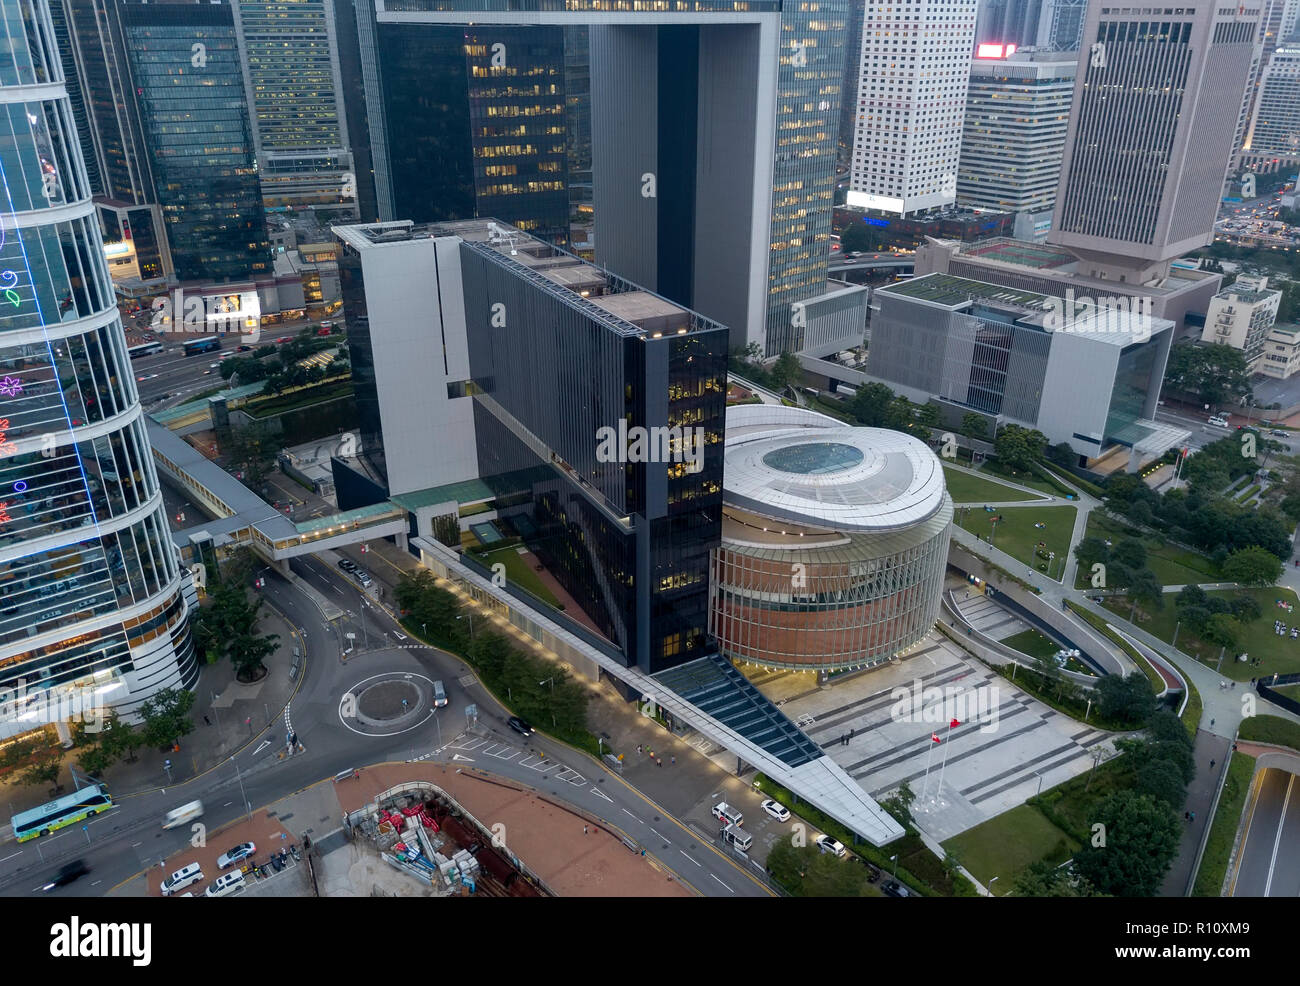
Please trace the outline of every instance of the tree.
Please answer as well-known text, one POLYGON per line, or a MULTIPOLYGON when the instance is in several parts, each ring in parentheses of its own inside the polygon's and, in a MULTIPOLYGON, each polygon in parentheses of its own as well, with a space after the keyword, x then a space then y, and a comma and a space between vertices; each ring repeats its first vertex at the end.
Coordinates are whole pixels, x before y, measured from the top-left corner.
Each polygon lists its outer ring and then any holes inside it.
POLYGON ((166 688, 156 693, 142 704, 140 712, 143 719, 142 736, 145 744, 159 748, 170 746, 177 739, 193 731, 194 725, 188 714, 194 703, 195 695, 189 691, 166 688))
POLYGON ((1141 569, 1145 567, 1147 558, 1147 551, 1141 540, 1129 537, 1123 537, 1118 540, 1111 549, 1114 559, 1127 567, 1134 569, 1141 569))
POLYGON ((988 420, 984 415, 974 412, 969 412, 963 415, 961 426, 961 433, 972 438, 982 440, 987 439, 988 433, 988 420))
POLYGON ((1095 688, 1098 710, 1103 717, 1134 725, 1141 725, 1147 721, 1155 709, 1155 698, 1149 681, 1143 673, 1135 671, 1126 676, 1108 674, 1099 679, 1095 688))
POLYGON ((1204 607, 1207 597, 1205 591, 1196 583, 1184 585, 1177 595, 1175 601, 1176 609, 1181 610, 1186 607, 1204 607))
POLYGON ((82 771, 93 778, 101 778, 103 774, 118 758, 113 749, 103 743, 98 743, 82 750, 78 757, 78 764, 82 771))
POLYGON ((266 424, 261 421, 238 429, 232 429, 225 443, 226 452, 230 463, 242 471, 244 484, 253 489, 261 489, 276 459, 279 443, 266 424))
POLYGON ((1186 788, 1178 770, 1174 765, 1164 760, 1147 760, 1138 767, 1135 790, 1140 793, 1150 795, 1157 801, 1162 802, 1176 811, 1184 805, 1186 798, 1186 788))
POLYGON ((892 390, 884 384, 873 382, 859 387, 850 405, 850 409, 861 424, 870 427, 885 427, 889 416, 889 407, 895 396, 892 390))
POLYGON ((1275 584, 1282 574, 1282 562, 1275 556, 1261 547, 1253 546, 1232 552, 1222 566, 1223 575, 1227 579, 1251 587, 1262 587, 1275 584))
POLYGON ((884 235, 877 229, 869 226, 864 222, 850 222, 843 230, 840 235, 841 247, 844 252, 872 252, 877 251, 884 245, 885 239, 884 235))
POLYGON ((1163 609, 1163 586, 1151 570, 1145 567, 1134 571, 1127 588, 1127 595, 1137 605, 1141 605, 1145 609, 1158 611, 1163 609))
POLYGON ((235 667, 238 680, 244 681, 255 680, 265 672, 263 661, 277 651, 279 634, 271 634, 263 636, 250 633, 241 633, 230 641, 227 647, 228 655, 235 667))
POLYGON ((931 428, 940 426, 941 410, 938 405, 933 402, 928 402, 915 407, 914 417, 917 423, 923 426, 931 428))
POLYGON ((843 860, 810 846, 794 846, 790 840, 777 840, 767 858, 767 867, 773 878, 794 897, 856 897, 870 895, 867 867, 845 865, 843 860))
POLYGON ((1047 860, 1038 860, 1017 874, 1013 883, 1012 895, 1024 897, 1091 897, 1102 896, 1089 882, 1071 871, 1069 866, 1058 866, 1047 860))
POLYGON ((1224 613, 1216 613, 1211 616, 1200 632, 1202 637, 1207 641, 1213 644, 1217 644, 1228 650, 1235 650, 1238 644, 1242 627, 1231 615, 1224 613))
POLYGON ((1167 708, 1160 708, 1153 714, 1147 724, 1146 731, 1148 736, 1154 741, 1170 741, 1182 743, 1189 751, 1192 747, 1193 741, 1191 736, 1179 717, 1167 708))
POLYGON ((1110 557, 1110 550, 1101 538, 1090 536, 1082 539, 1074 549, 1074 553, 1080 568, 1090 573, 1094 564, 1108 564, 1110 557))
POLYGON ((128 762, 135 762, 136 758, 135 753, 144 743, 143 737, 132 727, 122 722, 116 712, 111 712, 105 721, 100 743, 101 747, 111 752, 118 758, 125 756, 128 762))
POLYGON ((58 782, 62 767, 62 752, 55 749, 46 748, 37 752, 34 759, 18 776, 19 783, 28 786, 37 786, 43 784, 53 784, 56 796, 63 788, 58 782))
POLYGON ((1201 402, 1216 405, 1232 402, 1251 395, 1252 391, 1243 351, 1224 344, 1205 345, 1189 342, 1180 342, 1171 348, 1166 369, 1165 382, 1173 388, 1195 397, 1201 402))
POLYGON ((1046 456, 1049 461, 1066 468, 1073 466, 1077 463, 1079 455, 1068 442, 1060 442, 1047 449, 1046 456))
POLYGON ((915 795, 907 781, 903 780, 894 795, 880 801, 880 805, 904 827, 910 826, 913 818, 911 811, 911 806, 915 800, 915 795))
POLYGON ((1127 897, 1155 897, 1177 849, 1181 833, 1176 815, 1168 805, 1157 801, 1150 795, 1122 789, 1109 796, 1097 806, 1091 818, 1104 826, 1104 843, 1087 845, 1075 857, 1075 869, 1102 893, 1127 897))
POLYGON ((995 453, 999 460, 1015 469, 1030 470, 1034 464, 1042 459, 1046 445, 1046 437, 1036 430, 1026 429, 1014 424, 1007 424, 1000 429, 995 439, 995 453))
POLYGON ((770 378, 778 390, 796 384, 801 377, 802 369, 798 359, 793 353, 786 352, 779 355, 770 372, 770 378))

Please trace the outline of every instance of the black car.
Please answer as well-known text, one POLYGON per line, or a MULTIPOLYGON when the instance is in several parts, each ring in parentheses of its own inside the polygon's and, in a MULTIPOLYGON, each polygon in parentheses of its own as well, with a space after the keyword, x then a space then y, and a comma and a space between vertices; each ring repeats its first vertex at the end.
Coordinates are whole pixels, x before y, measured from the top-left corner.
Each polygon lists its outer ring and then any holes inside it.
POLYGON ((353 573, 357 571, 357 565, 347 558, 343 558, 338 561, 338 567, 345 572, 353 573))
POLYGON ((908 888, 897 881, 892 880, 885 883, 881 888, 882 892, 887 896, 899 898, 912 897, 917 895, 908 888))
POLYGON ((69 884, 90 872, 90 869, 84 860, 78 859, 63 866, 50 882, 46 883, 41 889, 46 891, 69 884))
POLYGON ((525 737, 531 736, 534 728, 524 720, 517 716, 511 716, 507 722, 510 728, 525 737))

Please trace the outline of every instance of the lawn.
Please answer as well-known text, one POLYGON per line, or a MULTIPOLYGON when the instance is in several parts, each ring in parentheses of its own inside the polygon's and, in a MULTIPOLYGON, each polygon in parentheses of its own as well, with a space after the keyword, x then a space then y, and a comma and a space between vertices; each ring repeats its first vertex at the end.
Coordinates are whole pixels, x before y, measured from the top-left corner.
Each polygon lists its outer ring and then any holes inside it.
POLYGON ((1239 752, 1231 754, 1227 777, 1219 799, 1193 889, 1193 897, 1220 897, 1231 852, 1240 823, 1240 818, 1256 763, 1255 758, 1239 752))
POLYGON ((955 469, 945 465, 943 469, 948 490, 955 503, 980 503, 1031 500, 1037 499, 1033 494, 1020 490, 955 469))
POLYGON ((1015 507, 999 508, 991 513, 975 508, 968 508, 958 512, 959 524, 967 530, 981 535, 987 543, 994 526, 990 519, 996 515, 1002 518, 992 535, 994 546, 1046 575, 1047 562, 1035 557, 1036 544, 1041 541, 1046 543, 1046 550, 1055 552, 1056 558, 1053 564, 1059 571, 1063 566, 1062 559, 1071 548, 1071 538, 1077 511, 1074 506, 1054 506, 1050 507, 1015 507), (1036 523, 1046 524, 1044 528, 1035 528, 1036 523))
POLYGON ((1286 719, 1271 715, 1254 715, 1243 720, 1239 728, 1239 739, 1274 744, 1300 750, 1300 725, 1286 719))
POLYGON ((981 467, 981 471, 989 473, 998 478, 1008 480, 1053 496, 1063 495, 1052 483, 1033 472, 1021 471, 1002 464, 995 459, 986 459, 981 467))
POLYGON ((559 608, 559 602, 535 572, 518 552, 516 546, 508 546, 494 551, 477 554, 475 558, 490 569, 496 562, 504 565, 507 580, 517 584, 554 608, 559 608))
MULTIPOLYGON (((1095 510, 1089 516, 1085 536, 1114 540, 1125 536, 1141 538, 1147 550, 1149 567, 1163 585, 1180 585, 1221 581, 1221 574, 1208 557, 1170 544, 1164 544, 1095 510)), ((1080 567, 1077 573, 1075 588, 1089 588, 1089 572, 1080 567)))
POLYGON ((1017 874, 1038 860, 1047 859, 1054 863, 1064 862, 1079 848, 1079 844, 1046 819, 1040 811, 1029 805, 1020 805, 942 843, 945 850, 955 853, 963 866, 987 887, 993 878, 999 878, 994 890, 999 896, 1009 893, 1017 874))
POLYGON ((1002 640, 1001 643, 1033 658, 1052 658, 1062 647, 1036 629, 1030 628, 1002 640))
MULTIPOLYGON (((1241 591, 1255 597, 1262 611, 1261 618, 1246 625, 1236 647, 1228 649, 1219 673, 1238 681, 1280 673, 1300 672, 1300 638, 1281 637, 1272 632, 1275 617, 1290 626, 1300 625, 1300 601, 1293 590, 1279 586, 1261 589, 1211 590, 1207 595, 1230 599, 1241 591), (1233 660, 1234 655, 1244 652, 1263 661, 1259 666, 1233 660), (1290 614, 1274 605, 1276 599, 1284 599, 1294 606, 1290 614)), ((1167 642, 1172 642, 1177 617, 1173 594, 1168 594, 1162 611, 1139 616, 1141 628, 1167 642)), ((1184 627, 1179 630, 1177 648, 1187 654, 1212 665, 1217 664, 1221 645, 1207 643, 1184 627)), ((1108 597, 1104 605, 1124 618, 1128 618, 1131 604, 1122 597, 1108 597)))

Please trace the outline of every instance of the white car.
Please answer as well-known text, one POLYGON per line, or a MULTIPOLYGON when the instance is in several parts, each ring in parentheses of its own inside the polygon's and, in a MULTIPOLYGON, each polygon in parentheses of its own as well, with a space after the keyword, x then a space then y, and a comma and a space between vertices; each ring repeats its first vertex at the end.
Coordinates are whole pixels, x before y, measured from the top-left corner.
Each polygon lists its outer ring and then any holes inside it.
POLYGON ((771 799, 766 799, 761 804, 762 809, 769 815, 780 822, 785 822, 789 820, 791 816, 790 812, 787 808, 776 801, 771 799))
POLYGON ((814 841, 820 852, 833 854, 838 857, 842 857, 846 854, 846 850, 842 843, 826 834, 822 834, 814 841))
POLYGON ((224 869, 254 855, 257 846, 252 842, 246 842, 235 846, 220 856, 217 861, 218 869, 224 869))

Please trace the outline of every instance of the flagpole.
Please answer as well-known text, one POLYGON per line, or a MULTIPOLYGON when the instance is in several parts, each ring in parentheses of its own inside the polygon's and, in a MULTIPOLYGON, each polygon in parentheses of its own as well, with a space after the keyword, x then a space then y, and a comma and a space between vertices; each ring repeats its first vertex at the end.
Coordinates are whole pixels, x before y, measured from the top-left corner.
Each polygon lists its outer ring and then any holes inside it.
POLYGON ((931 765, 932 756, 934 745, 936 744, 937 738, 933 731, 928 744, 929 750, 927 756, 927 764, 923 784, 923 790, 921 796, 923 800, 928 789, 928 775, 931 765))
POLYGON ((952 729, 954 725, 960 725, 959 721, 954 718, 950 720, 947 736, 945 736, 944 751, 944 755, 942 761, 941 772, 937 789, 937 796, 941 795, 941 791, 946 765, 948 742, 950 738, 952 729))

